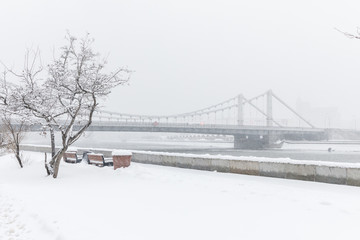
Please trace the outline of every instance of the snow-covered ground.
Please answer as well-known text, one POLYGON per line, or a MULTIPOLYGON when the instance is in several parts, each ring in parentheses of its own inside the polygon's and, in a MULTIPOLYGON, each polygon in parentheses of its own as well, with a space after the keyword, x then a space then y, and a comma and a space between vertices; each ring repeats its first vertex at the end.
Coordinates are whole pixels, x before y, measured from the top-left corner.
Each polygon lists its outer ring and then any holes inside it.
POLYGON ((43 163, 43 154, 25 152, 27 163, 24 169, 19 169, 15 160, 8 155, 0 157, 0 240, 7 240, 43 240, 142 239, 207 239, 358 239, 360 212, 360 188, 347 186, 222 173, 192 170, 132 163, 129 168, 114 170, 110 167, 101 168, 84 164, 70 164, 62 163, 58 179, 46 178, 43 163))

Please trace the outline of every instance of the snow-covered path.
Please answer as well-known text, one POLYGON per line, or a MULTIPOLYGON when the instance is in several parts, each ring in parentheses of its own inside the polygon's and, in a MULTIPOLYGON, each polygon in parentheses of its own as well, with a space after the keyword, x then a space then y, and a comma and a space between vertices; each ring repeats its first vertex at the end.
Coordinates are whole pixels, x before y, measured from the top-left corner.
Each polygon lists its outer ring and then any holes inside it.
POLYGON ((18 169, 15 161, 6 156, 0 158, 0 239, 53 239, 60 240, 105 239, 227 239, 358 239, 358 221, 360 217, 360 188, 338 185, 229 174, 138 164, 134 163, 128 168, 114 171, 110 168, 100 168, 83 164, 62 164, 59 178, 55 180, 44 176, 43 155, 36 153, 26 153, 32 162, 23 169, 18 169))
POLYGON ((0 193, 0 240, 14 240, 47 239, 59 239, 58 236, 53 229, 49 228, 47 223, 40 218, 36 213, 28 213, 26 209, 23 208, 17 199, 11 198, 5 195, 0 193))
POLYGON ((15 208, 14 207, 11 199, 8 199, 8 197, 0 194, 0 239, 13 239, 15 240, 26 239, 29 230, 26 227, 26 223, 20 220, 19 217, 19 210, 15 208))

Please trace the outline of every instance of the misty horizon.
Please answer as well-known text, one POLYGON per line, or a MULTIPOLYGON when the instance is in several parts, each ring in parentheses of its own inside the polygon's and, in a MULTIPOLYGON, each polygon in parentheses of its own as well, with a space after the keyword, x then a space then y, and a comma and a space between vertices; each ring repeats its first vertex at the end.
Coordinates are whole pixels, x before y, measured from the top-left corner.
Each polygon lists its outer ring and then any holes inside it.
MULTIPOLYGON (((360 21, 356 8, 360 4, 354 1, 331 2, 325 1, 303 1, 295 2, 279 1, 271 2, 263 1, 249 2, 227 1, 184 1, 178 2, 156 1, 80 1, 32 1, 16 0, 3 3, 0 19, 4 24, 6 38, 2 40, 0 60, 10 66, 22 67, 25 49, 31 47, 40 48, 44 64, 52 57, 53 51, 63 45, 67 29, 78 37, 82 37, 88 31, 95 40, 95 49, 104 56, 108 55, 109 69, 125 66, 135 71, 128 86, 117 87, 106 101, 102 102, 105 110, 136 114, 166 115, 188 112, 212 105, 240 94, 251 97, 271 89, 291 106, 296 109, 299 101, 305 103, 313 109, 323 110, 325 115, 333 116, 330 124, 323 120, 313 120, 336 127, 356 128, 356 123, 360 118, 360 93, 358 69, 360 65, 360 40, 349 39, 334 29, 355 33, 360 21)), ((311 118, 311 112, 303 112, 311 118)))

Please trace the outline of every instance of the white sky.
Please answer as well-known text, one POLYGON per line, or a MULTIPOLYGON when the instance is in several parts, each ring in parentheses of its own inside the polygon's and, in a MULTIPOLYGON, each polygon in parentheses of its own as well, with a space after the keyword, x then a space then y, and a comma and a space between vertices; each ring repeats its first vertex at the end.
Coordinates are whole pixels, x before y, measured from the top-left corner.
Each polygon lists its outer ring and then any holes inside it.
POLYGON ((308 102, 315 107, 337 107, 344 119, 360 118, 360 40, 351 40, 334 30, 334 27, 353 33, 360 24, 359 1, 353 0, 330 1, 328 0, 274 1, 260 0, 243 1, 235 0, 208 1, 202 0, 162 1, 128 0, 62 1, 32 0, 1 0, 0 16, 1 28, 0 60, 10 65, 21 66, 24 52, 27 47, 40 47, 44 59, 51 56, 53 49, 64 44, 64 38, 67 29, 75 35, 81 36, 88 31, 96 40, 95 48, 102 53, 109 54, 109 66, 113 68, 117 66, 127 66, 136 71, 131 80, 130 86, 116 88, 107 102, 107 110, 143 114, 166 114, 186 112, 211 105, 241 93, 249 97, 259 94, 270 88, 293 107, 298 99, 308 102))

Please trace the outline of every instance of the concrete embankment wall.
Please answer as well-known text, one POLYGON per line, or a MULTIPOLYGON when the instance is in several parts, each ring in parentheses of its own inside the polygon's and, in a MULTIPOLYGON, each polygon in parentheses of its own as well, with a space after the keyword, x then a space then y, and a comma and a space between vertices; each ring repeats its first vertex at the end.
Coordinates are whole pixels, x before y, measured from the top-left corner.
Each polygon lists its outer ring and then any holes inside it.
MULTIPOLYGON (((51 148, 50 146, 40 145, 31 145, 25 144, 27 145, 21 145, 20 148, 23 151, 29 151, 42 152, 51 153, 51 148)), ((81 155, 84 151, 90 151, 98 153, 102 153, 104 156, 105 157, 112 157, 112 150, 106 149, 99 149, 81 148, 72 148, 72 147, 68 149, 68 151, 72 151, 73 150, 77 151, 77 154, 81 155)), ((57 150, 60 148, 56 147, 56 151, 57 150)))
POLYGON ((300 161, 300 163, 296 163, 296 159, 290 162, 279 162, 268 159, 266 161, 233 159, 227 159, 223 157, 220 159, 215 156, 210 157, 202 156, 195 157, 191 155, 187 156, 182 154, 177 155, 172 153, 151 153, 135 151, 133 154, 132 161, 142 163, 176 167, 203 170, 250 175, 281 178, 311 181, 358 186, 360 186, 360 164, 338 164, 328 163, 310 164, 304 163, 304 161, 300 161))
MULTIPOLYGON (((50 146, 36 145, 20 145, 20 150, 24 151, 28 151, 41 152, 51 153, 51 148, 50 146)), ((56 148, 57 151, 60 148, 56 148)))
MULTIPOLYGON (((277 159, 261 158, 246 159, 246 157, 230 157, 222 156, 220 157, 207 155, 207 156, 200 155, 168 153, 160 153, 137 151, 132 151, 132 161, 134 162, 167 166, 220 172, 261 176, 310 181, 357 186, 360 186, 360 164, 322 162, 289 160, 285 161, 281 161, 277 159)), ((21 145, 21 149, 27 151, 50 152, 50 147, 46 146, 21 145)), ((110 156, 112 151, 107 149, 92 149, 92 151, 99 153, 103 153, 105 157, 110 156)), ((77 148, 78 154, 82 154, 85 149, 77 148)))

